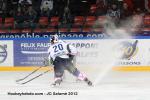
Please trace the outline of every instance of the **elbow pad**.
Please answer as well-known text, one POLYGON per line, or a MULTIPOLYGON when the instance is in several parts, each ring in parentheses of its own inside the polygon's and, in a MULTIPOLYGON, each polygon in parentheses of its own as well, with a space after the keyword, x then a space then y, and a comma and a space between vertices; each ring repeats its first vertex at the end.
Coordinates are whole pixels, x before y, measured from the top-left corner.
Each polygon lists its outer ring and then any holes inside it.
POLYGON ((74 59, 74 55, 68 54, 70 60, 72 61, 74 59))

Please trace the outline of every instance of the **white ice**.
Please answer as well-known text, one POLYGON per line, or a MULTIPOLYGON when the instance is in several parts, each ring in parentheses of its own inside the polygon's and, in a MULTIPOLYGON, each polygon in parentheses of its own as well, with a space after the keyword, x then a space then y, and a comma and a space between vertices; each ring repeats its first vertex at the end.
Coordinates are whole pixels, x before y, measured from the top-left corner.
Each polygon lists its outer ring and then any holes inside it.
MULTIPOLYGON (((25 76, 29 74, 31 72, 0 72, 0 100, 150 100, 150 73, 148 72, 125 72, 113 71, 111 70, 98 84, 93 87, 91 87, 87 86, 84 82, 77 82, 75 81, 76 79, 70 76, 69 73, 66 73, 64 81, 59 87, 52 88, 50 85, 53 81, 53 72, 50 72, 36 79, 31 82, 24 85, 20 85, 15 82, 16 80, 25 76), (18 92, 20 93, 25 92, 40 93, 57 92, 62 92, 60 93, 67 92, 76 92, 79 94, 77 95, 72 95, 74 96, 68 95, 60 95, 37 95, 39 96, 24 95, 20 96, 16 95, 8 95, 9 92, 13 92, 11 93, 18 92)), ((94 81, 97 75, 93 72, 94 73, 89 73, 87 72, 88 77, 93 81, 94 81)), ((39 72, 34 75, 36 75, 42 72, 39 72)))

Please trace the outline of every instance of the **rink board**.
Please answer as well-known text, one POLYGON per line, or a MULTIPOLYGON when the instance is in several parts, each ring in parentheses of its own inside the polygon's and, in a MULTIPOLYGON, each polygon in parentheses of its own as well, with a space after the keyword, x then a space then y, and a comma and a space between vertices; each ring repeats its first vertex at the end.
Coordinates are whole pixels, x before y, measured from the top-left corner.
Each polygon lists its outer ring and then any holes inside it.
MULTIPOLYGON (((150 40, 148 39, 138 38, 140 39, 64 39, 64 40, 69 42, 73 45, 78 49, 79 53, 77 57, 77 64, 79 67, 83 67, 83 68, 87 66, 89 69, 89 65, 91 67, 99 66, 97 67, 105 67, 106 64, 108 66, 107 62, 108 63, 112 63, 112 59, 115 58, 115 62, 113 65, 113 70, 122 71, 150 71, 150 43, 149 45, 150 40), (123 56, 119 57, 118 58, 118 53, 119 55, 121 54, 123 56)), ((49 39, 16 39, 14 40, 0 40, 0 71, 31 71, 40 66, 42 66, 44 56, 45 57, 47 57, 47 50, 50 45, 49 43, 49 39)), ((40 69, 42 70, 53 69, 52 67, 47 67, 40 69)))

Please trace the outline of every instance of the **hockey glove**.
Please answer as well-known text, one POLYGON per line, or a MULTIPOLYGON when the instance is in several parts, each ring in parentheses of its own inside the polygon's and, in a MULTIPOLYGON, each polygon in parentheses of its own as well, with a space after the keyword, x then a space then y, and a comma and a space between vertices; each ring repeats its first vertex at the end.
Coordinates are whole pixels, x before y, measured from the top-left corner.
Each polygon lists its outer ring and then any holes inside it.
POLYGON ((44 58, 44 66, 49 66, 53 65, 53 60, 51 59, 49 60, 48 58, 44 58))

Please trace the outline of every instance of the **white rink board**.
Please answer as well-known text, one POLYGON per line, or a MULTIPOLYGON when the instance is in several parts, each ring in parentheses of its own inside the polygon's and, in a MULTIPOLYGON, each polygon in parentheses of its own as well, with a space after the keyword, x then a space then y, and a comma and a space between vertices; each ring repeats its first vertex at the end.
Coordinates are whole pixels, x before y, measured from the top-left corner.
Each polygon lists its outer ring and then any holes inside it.
POLYGON ((6 67, 5 66, 9 67, 7 66, 14 66, 14 62, 13 57, 14 59, 14 54, 13 49, 14 51, 13 46, 13 41, 11 40, 1 40, 0 43, 0 48, 1 46, 0 51, 1 52, 0 59, 0 63, 1 61, 0 66, 6 67), (6 60, 5 58, 6 56, 6 60))
POLYGON ((74 43, 77 48, 79 53, 77 59, 77 64, 83 66, 97 66, 101 67, 98 65, 106 65, 111 63, 115 66, 149 66, 150 64, 150 59, 149 61, 150 55, 150 43, 149 45, 150 40, 146 39, 105 39, 103 40, 69 40, 69 42, 74 43), (121 55, 122 57, 125 52, 128 53, 130 53, 132 49, 134 49, 132 46, 136 40, 138 40, 138 42, 136 46, 136 50, 135 50, 133 55, 131 55, 130 59, 121 59, 121 55), (130 46, 129 46, 123 47, 122 42, 126 42, 130 44, 132 45, 130 46), (124 49, 121 49, 122 48, 124 49))
MULTIPOLYGON (((78 52, 79 52, 77 56, 77 65, 83 67, 103 67, 108 65, 119 66, 149 66, 150 64, 150 43, 149 45, 150 40, 149 39, 78 39, 74 40, 64 40, 72 44, 76 47, 77 47, 78 52), (125 52, 130 54, 131 52, 132 49, 134 52, 131 56, 130 59, 120 59, 121 57, 125 52), (138 42, 136 46, 136 50, 133 50, 134 49, 132 46, 134 44, 136 40, 138 40, 138 42), (128 44, 132 45, 130 46, 124 47, 122 44, 122 42, 126 42, 128 46, 128 44), (124 49, 121 49, 122 48, 124 49)), ((7 51, 7 55, 6 60, 1 63, 0 62, 0 66, 4 67, 7 66, 14 66, 14 55, 15 55, 13 50, 15 50, 17 49, 13 47, 13 43, 15 43, 11 40, 1 40, 0 43, 1 46, 5 45, 7 46, 6 51, 7 51)), ((2 59, 0 56, 0 60, 2 59)))

